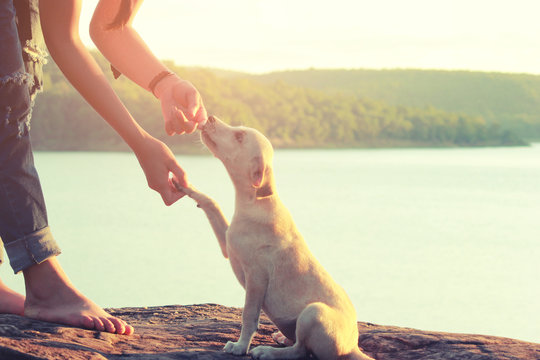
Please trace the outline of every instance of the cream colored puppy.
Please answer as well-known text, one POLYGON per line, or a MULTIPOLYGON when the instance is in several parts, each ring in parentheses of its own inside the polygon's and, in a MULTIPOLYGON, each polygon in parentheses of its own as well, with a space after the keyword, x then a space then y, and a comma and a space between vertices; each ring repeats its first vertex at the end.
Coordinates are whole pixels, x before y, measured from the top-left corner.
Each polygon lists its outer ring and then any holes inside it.
POLYGON ((272 168, 273 149, 268 139, 254 129, 229 126, 214 117, 210 117, 201 134, 203 142, 215 156, 224 163, 236 190, 235 210, 230 227, 218 206, 212 199, 192 188, 179 188, 196 201, 205 212, 217 237, 224 256, 229 258, 233 271, 246 292, 240 339, 236 342, 228 342, 224 348, 226 352, 238 355, 246 355, 258 326, 260 311, 264 311, 284 335, 295 342, 292 347, 278 348, 260 345, 249 353, 256 359, 291 359, 302 358, 311 352, 319 359, 372 359, 359 351, 356 312, 346 293, 330 276, 311 253, 296 227, 290 214, 277 196, 272 168))

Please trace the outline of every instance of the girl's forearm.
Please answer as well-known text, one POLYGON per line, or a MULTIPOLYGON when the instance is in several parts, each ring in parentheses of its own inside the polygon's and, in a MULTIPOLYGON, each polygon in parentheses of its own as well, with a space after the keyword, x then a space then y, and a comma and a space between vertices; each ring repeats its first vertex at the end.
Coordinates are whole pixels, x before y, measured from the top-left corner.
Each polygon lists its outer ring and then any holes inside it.
POLYGON ((101 0, 98 4, 94 13, 90 26, 90 34, 94 42, 100 51, 111 63, 116 68, 123 74, 143 88, 150 90, 149 85, 156 76, 168 69, 154 55, 136 31, 132 28, 132 21, 143 0, 132 0, 134 5, 126 25, 110 28, 120 6, 120 0, 101 0))
POLYGON ((148 135, 135 121, 112 89, 105 76, 92 56, 81 41, 78 35, 78 18, 80 10, 80 1, 62 1, 61 7, 58 0, 40 0, 40 13, 43 32, 48 49, 52 57, 68 80, 94 109, 112 126, 131 148, 135 151, 141 146, 148 135))
POLYGON ((90 27, 90 32, 94 42, 105 57, 122 73, 143 88, 150 91, 160 99, 166 130, 169 135, 191 133, 207 120, 207 114, 200 94, 193 85, 170 72, 153 54, 132 26, 133 19, 143 0, 130 0, 132 8, 125 12, 120 12, 121 4, 125 4, 125 0, 100 0, 93 17, 90 27), (117 26, 110 26, 116 22, 118 14, 126 20, 126 24, 114 24, 117 26))

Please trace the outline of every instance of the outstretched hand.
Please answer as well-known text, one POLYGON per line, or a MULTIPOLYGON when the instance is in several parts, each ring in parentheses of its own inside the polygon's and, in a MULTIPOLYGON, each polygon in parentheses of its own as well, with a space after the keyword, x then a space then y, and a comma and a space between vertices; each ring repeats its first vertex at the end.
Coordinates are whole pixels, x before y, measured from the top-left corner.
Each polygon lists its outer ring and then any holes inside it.
POLYGON ((203 125, 207 120, 207 113, 200 95, 197 89, 188 81, 181 79, 178 76, 174 75, 165 78, 156 85, 155 92, 156 96, 160 99, 162 111, 165 123, 165 130, 168 135, 190 133, 194 132, 198 127, 203 125))
POLYGON ((183 192, 177 190, 173 183, 173 181, 186 188, 189 186, 186 174, 180 166, 169 148, 162 142, 152 137, 149 137, 142 148, 136 152, 137 158, 145 174, 149 187, 158 192, 161 196, 165 205, 170 206, 185 195, 183 192))

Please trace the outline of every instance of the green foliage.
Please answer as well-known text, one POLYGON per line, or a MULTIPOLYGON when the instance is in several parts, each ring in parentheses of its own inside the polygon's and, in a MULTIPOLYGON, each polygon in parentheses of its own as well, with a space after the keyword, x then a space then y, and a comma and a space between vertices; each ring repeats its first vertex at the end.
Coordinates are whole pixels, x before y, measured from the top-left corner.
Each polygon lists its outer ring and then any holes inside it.
POLYGON ((315 70, 278 72, 254 77, 269 83, 276 81, 285 81, 290 84, 330 92, 339 92, 376 100, 392 105, 400 105, 410 107, 421 107, 432 106, 442 110, 474 116, 482 116, 488 124, 499 124, 502 129, 514 132, 523 138, 540 139, 540 76, 521 74, 511 74, 457 71, 403 70, 361 70, 315 70))
MULTIPOLYGON (((384 102, 368 99, 352 90, 354 85, 335 84, 336 88, 331 88, 332 82, 327 79, 328 88, 315 84, 316 80, 322 81, 317 71, 304 73, 314 78, 314 84, 290 85, 299 80, 290 74, 277 74, 275 80, 271 76, 257 77, 198 68, 185 68, 169 63, 169 67, 181 77, 190 80, 201 93, 208 111, 233 125, 243 125, 256 128, 269 137, 275 147, 356 147, 379 146, 470 146, 493 145, 519 145, 524 143, 511 132, 485 120, 483 116, 452 113, 429 106, 417 106, 389 105, 384 102)), ((37 98, 34 114, 32 136, 35 148, 51 150, 127 150, 126 146, 118 135, 91 108, 66 81, 53 62, 45 67, 45 92, 37 98)), ((201 152, 201 146, 194 144, 199 135, 167 137, 165 133, 159 102, 150 94, 124 77, 113 81, 107 62, 96 53, 96 59, 111 81, 115 90, 138 122, 151 134, 167 143, 173 150, 183 152, 201 152)))

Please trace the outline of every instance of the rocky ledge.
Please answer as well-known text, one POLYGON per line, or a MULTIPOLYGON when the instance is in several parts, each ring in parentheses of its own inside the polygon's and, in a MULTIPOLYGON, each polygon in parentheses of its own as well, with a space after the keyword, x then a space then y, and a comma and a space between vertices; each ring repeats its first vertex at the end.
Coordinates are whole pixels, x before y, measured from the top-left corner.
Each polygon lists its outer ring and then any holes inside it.
MULTIPOLYGON (((227 341, 237 339, 240 332, 241 309, 212 304, 201 305, 108 309, 109 312, 127 321, 137 329, 133 336, 121 336, 63 326, 34 320, 14 315, 0 315, 0 359, 197 359, 248 359, 248 357, 237 357, 221 352, 222 348, 227 341)), ((442 359, 446 360, 459 359, 489 360, 498 359, 515 359, 540 360, 540 344, 498 337, 422 331, 414 329, 358 323, 360 333, 359 346, 376 360, 442 359)), ((274 345, 270 335, 276 330, 272 323, 263 314, 260 328, 253 342, 253 346, 264 344, 274 345)))

